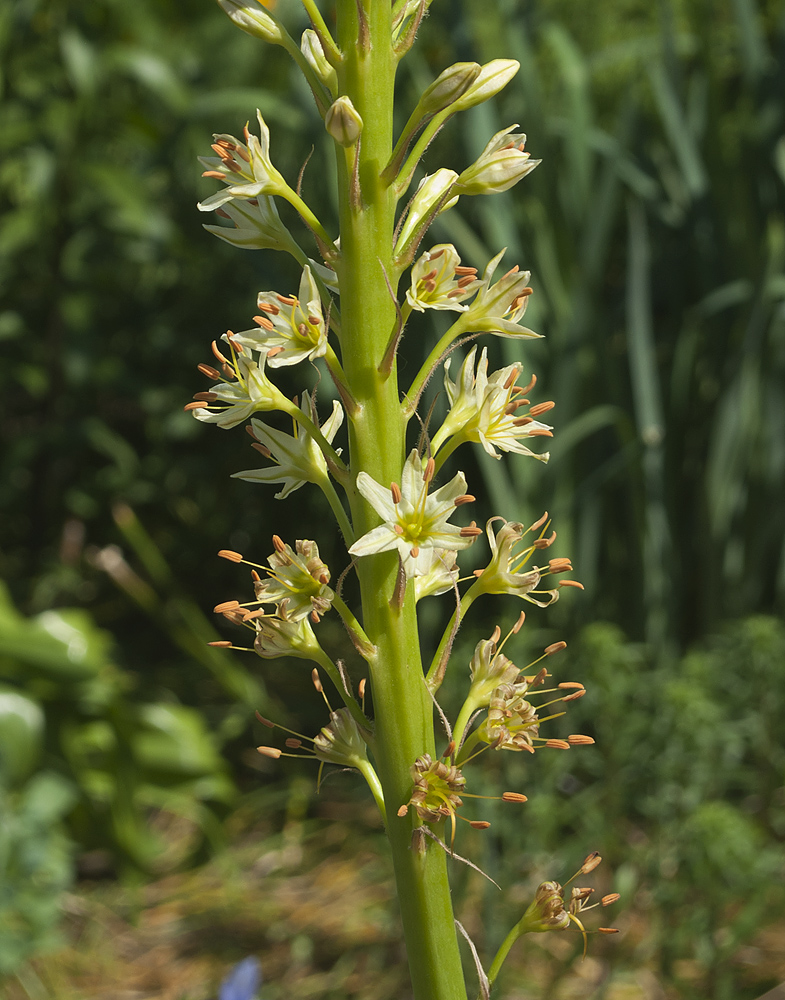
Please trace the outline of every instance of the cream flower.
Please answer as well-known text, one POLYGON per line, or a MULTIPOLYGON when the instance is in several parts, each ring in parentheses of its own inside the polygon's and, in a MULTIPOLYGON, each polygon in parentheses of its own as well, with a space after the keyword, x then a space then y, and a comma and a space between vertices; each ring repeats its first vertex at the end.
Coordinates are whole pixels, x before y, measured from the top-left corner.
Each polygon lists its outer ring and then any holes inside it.
POLYGON ((433 475, 433 461, 429 460, 424 473, 422 462, 416 450, 412 450, 404 465, 401 486, 383 487, 363 471, 357 477, 357 488, 384 522, 357 540, 348 551, 353 555, 364 556, 397 549, 408 580, 423 575, 432 568, 432 549, 458 550, 465 548, 473 542, 478 530, 473 525, 465 529, 447 522, 456 507, 467 501, 465 476, 459 472, 449 483, 429 495, 428 491, 433 475))
POLYGON ((468 307, 461 304, 461 300, 473 296, 481 283, 477 277, 475 268, 461 266, 459 256, 454 246, 447 244, 440 244, 423 254, 413 266, 411 274, 411 285, 406 294, 407 301, 413 309, 422 312, 427 308, 443 310, 465 311, 468 307))
POLYGON ((455 184, 455 194, 471 195, 500 193, 506 191, 535 168, 542 161, 530 159, 530 153, 523 151, 526 139, 525 134, 510 134, 518 126, 514 125, 496 134, 489 142, 476 162, 461 174, 455 184))
POLYGON ((236 381, 223 381, 212 387, 209 392, 197 393, 197 402, 187 404, 186 409, 190 409, 198 420, 217 424, 227 430, 246 420, 255 412, 291 408, 290 402, 269 380, 265 373, 266 353, 262 352, 257 361, 243 353, 236 354, 232 364, 224 367, 235 374, 236 381))
MULTIPOLYGON (((283 488, 274 497, 282 500, 306 483, 323 484, 328 480, 328 469, 322 452, 306 429, 294 421, 294 435, 287 434, 272 427, 257 419, 251 419, 251 427, 259 450, 276 464, 270 467, 234 473, 232 477, 251 482, 283 484, 283 488)), ((339 403, 334 400, 332 413, 321 426, 322 434, 330 444, 343 422, 344 412, 339 403)), ((312 420, 315 416, 307 402, 308 394, 304 392, 301 410, 312 420)))
POLYGON ((457 551, 433 548, 429 550, 431 554, 431 563, 429 568, 415 578, 415 599, 417 603, 425 597, 439 595, 455 588, 459 578, 459 569, 456 562, 457 551))
POLYGON ((542 336, 518 324, 524 315, 531 290, 528 286, 530 275, 528 271, 520 272, 516 266, 495 283, 491 284, 492 277, 505 251, 503 250, 490 261, 485 270, 480 289, 468 310, 458 321, 465 332, 488 332, 504 336, 532 338, 542 336))
POLYGON ((226 242, 243 249, 271 249, 291 251, 296 248, 295 242, 281 221, 273 197, 261 195, 254 199, 243 201, 228 202, 216 210, 218 214, 228 218, 234 223, 233 227, 217 225, 204 225, 203 228, 226 242))
POLYGON ((455 171, 445 168, 441 168, 434 173, 423 178, 418 187, 407 213, 406 218, 395 245, 395 254, 400 253, 415 235, 421 236, 434 217, 454 206, 459 198, 451 195, 451 190, 459 175, 455 171))
POLYGON ((530 456, 547 463, 549 453, 536 454, 521 442, 520 438, 551 437, 552 428, 531 416, 552 409, 552 403, 537 404, 527 416, 519 412, 522 405, 527 405, 522 388, 515 383, 522 370, 520 364, 513 364, 488 375, 487 349, 483 348, 475 374, 476 345, 468 355, 455 382, 449 379, 450 357, 445 363, 445 388, 450 404, 450 412, 432 440, 433 454, 437 453, 447 439, 454 436, 458 439, 454 446, 463 441, 479 442, 487 453, 498 460, 501 456, 495 449, 530 456))
POLYGON ((283 177, 272 164, 269 154, 269 131, 260 112, 256 110, 260 131, 259 138, 251 134, 245 125, 245 144, 229 134, 215 134, 213 147, 218 157, 200 157, 200 162, 208 168, 202 175, 222 180, 228 186, 197 205, 200 211, 210 211, 220 207, 233 199, 254 199, 261 195, 280 195, 291 190, 283 177))
POLYGON ((258 328, 233 334, 234 340, 245 347, 267 351, 267 360, 271 367, 289 366, 306 359, 314 359, 325 355, 327 347, 327 334, 318 288, 309 264, 304 266, 299 288, 299 296, 284 296, 272 291, 259 293, 257 303, 261 315, 254 318, 258 328))

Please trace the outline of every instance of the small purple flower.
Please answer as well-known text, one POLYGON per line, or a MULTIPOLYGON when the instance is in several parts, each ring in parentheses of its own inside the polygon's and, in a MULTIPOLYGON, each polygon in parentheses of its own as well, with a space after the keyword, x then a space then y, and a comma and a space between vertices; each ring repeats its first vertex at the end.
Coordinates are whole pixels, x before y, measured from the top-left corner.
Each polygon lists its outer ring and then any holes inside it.
POLYGON ((244 959, 235 965, 223 981, 220 988, 218 1000, 254 1000, 262 981, 261 967, 258 959, 252 956, 244 959))

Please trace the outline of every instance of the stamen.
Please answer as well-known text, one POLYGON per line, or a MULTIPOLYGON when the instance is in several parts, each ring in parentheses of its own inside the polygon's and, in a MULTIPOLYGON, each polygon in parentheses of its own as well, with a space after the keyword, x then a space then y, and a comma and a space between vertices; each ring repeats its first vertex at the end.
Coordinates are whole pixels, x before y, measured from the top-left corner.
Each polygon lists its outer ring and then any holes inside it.
POLYGON ((218 613, 222 614, 231 611, 235 611, 241 607, 240 601, 232 600, 234 601, 228 601, 217 605, 213 608, 214 613, 218 613))
POLYGON ((578 581, 574 580, 563 580, 558 582, 558 588, 560 589, 564 587, 571 587, 580 589, 585 590, 584 585, 578 581))
POLYGON ((541 436, 548 437, 552 438, 554 436, 552 432, 544 428, 534 428, 529 432, 529 436, 541 436))
POLYGON ((278 301, 285 305, 292 307, 297 305, 298 300, 295 296, 291 296, 287 297, 280 294, 275 294, 278 301))
POLYGON ((285 741, 285 746, 289 749, 299 749, 302 745, 302 740, 292 737, 288 737, 285 741))
POLYGON ((220 373, 213 367, 207 364, 202 363, 197 366, 198 370, 209 378, 218 381, 220 380, 220 373))
POLYGON ((458 282, 458 288, 462 289, 471 284, 475 279, 475 274, 463 276, 458 282))
POLYGON ((225 174, 219 171, 215 170, 208 170, 203 172, 201 176, 204 177, 218 179, 225 179, 225 174))
POLYGON ((584 690, 584 685, 579 682, 561 682, 557 685, 559 689, 573 689, 584 690))
POLYGON ((483 530, 481 528, 477 527, 475 521, 469 526, 460 528, 460 537, 464 538, 469 537, 477 537, 483 534, 483 530))
POLYGON ((597 868, 602 863, 602 858, 598 852, 594 851, 587 856, 579 870, 579 874, 588 874, 597 868))
POLYGON ((220 557, 236 563, 240 563, 244 561, 244 557, 239 553, 233 550, 219 550, 218 555, 220 557))
POLYGON ((229 364, 228 360, 223 354, 218 347, 216 341, 213 341, 211 345, 212 351, 216 358, 220 361, 225 364, 229 364))
POLYGON ((191 402, 185 405, 183 408, 186 412, 204 408, 205 409, 209 409, 208 402, 198 401, 196 402, 191 402))
POLYGON ((232 642, 228 640, 209 641, 208 645, 213 647, 220 648, 229 648, 232 646, 232 642))
POLYGON ((273 545, 277 552, 281 554, 286 551, 286 545, 278 535, 272 535, 272 541, 273 545))
POLYGON ((402 496, 401 490, 397 483, 391 481, 390 489, 394 505, 397 505, 401 502, 402 496))
POLYGON ((491 826, 490 822, 486 821, 468 821, 470 826, 475 829, 483 830, 487 829, 491 826))
POLYGON ((280 312, 280 308, 273 303, 265 302, 257 303, 257 308, 262 312, 266 312, 272 315, 278 315, 280 312))
POLYGON ((586 689, 576 690, 573 694, 563 697, 565 698, 560 699, 564 702, 568 702, 578 700, 586 694, 586 689))
POLYGON ((567 741, 559 739, 549 739, 545 741, 545 746, 549 748, 562 749, 566 750, 570 749, 570 745, 567 741))
POLYGON ((572 569, 571 559, 565 557, 561 557, 549 560, 549 571, 552 573, 564 572, 572 569))
POLYGON ((279 759, 282 755, 282 751, 278 748, 263 746, 256 747, 258 753, 273 759, 279 759))
POLYGON ((320 694, 324 692, 323 686, 320 680, 318 670, 315 668, 313 668, 312 673, 312 681, 315 688, 320 694))
POLYGON ((526 416, 522 417, 513 419, 513 425, 517 427, 521 426, 525 426, 534 422, 532 417, 526 416))
POLYGON ((524 803, 528 801, 528 797, 522 793, 505 791, 502 795, 503 801, 511 802, 524 803))
POLYGON ((537 530, 547 521, 548 517, 548 512, 546 511, 542 516, 527 529, 527 532, 532 532, 537 530))
POLYGON ((512 629, 512 634, 517 634, 520 630, 525 622, 526 617, 526 613, 522 610, 518 619, 512 629))
POLYGON ((467 266, 459 265, 454 268, 454 274, 459 277, 472 275, 473 276, 477 274, 477 268, 467 266))
POLYGON ((618 928, 599 927, 596 932, 603 934, 616 934, 620 932, 618 928))
POLYGON ((560 641, 550 645, 544 649, 544 653, 549 656, 554 654, 566 648, 567 645, 565 641, 560 641))
POLYGON ((218 397, 217 393, 210 391, 205 391, 201 392, 194 393, 194 399, 208 402, 212 402, 217 401, 218 397))
POLYGON ((266 330, 271 331, 275 329, 274 325, 270 319, 264 316, 254 316, 253 319, 254 323, 266 330))
POLYGON ((523 395, 528 395, 531 391, 537 384, 537 376, 532 373, 531 381, 526 387, 522 389, 523 395))
POLYGON ((423 474, 423 478, 424 482, 429 483, 433 480, 435 473, 435 460, 431 456, 427 462, 423 474))
POLYGON ((612 904, 616 902, 621 898, 619 893, 612 893, 605 896, 601 898, 601 905, 604 907, 612 904))
POLYGON ((553 409, 556 405, 554 401, 548 401, 546 402, 541 402, 530 408, 530 412, 531 416, 536 417, 553 409))
POLYGON ((270 728, 276 728, 276 724, 262 716, 257 710, 254 715, 260 723, 270 728))
POLYGON ((579 734, 573 734, 567 737, 571 746, 576 745, 594 745, 595 741, 593 738, 579 734))
POLYGON ((465 494, 460 496, 455 499, 454 504, 456 507, 476 501, 476 497, 470 494, 465 494))

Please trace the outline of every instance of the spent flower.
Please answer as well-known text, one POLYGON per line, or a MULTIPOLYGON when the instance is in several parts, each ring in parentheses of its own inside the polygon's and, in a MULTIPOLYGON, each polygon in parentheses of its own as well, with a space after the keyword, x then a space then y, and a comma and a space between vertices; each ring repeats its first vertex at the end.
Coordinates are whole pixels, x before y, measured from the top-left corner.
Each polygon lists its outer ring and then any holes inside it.
POLYGON ((267 573, 268 579, 254 579, 254 588, 257 605, 272 604, 276 606, 276 613, 282 620, 296 622, 310 616, 312 621, 317 622, 330 607, 334 594, 327 584, 330 578, 329 569, 320 557, 317 542, 309 540, 297 540, 294 550, 277 536, 273 536, 274 551, 269 558, 269 565, 261 568, 267 573))

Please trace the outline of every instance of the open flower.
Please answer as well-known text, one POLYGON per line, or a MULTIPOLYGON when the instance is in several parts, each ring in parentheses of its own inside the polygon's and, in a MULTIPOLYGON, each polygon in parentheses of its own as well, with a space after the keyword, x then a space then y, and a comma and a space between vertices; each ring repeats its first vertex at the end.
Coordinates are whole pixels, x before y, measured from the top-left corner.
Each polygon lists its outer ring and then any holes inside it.
POLYGON ((456 562, 457 551, 435 548, 429 550, 431 555, 431 564, 422 574, 415 577, 415 599, 417 603, 425 597, 438 595, 454 589, 459 579, 459 568, 456 562))
POLYGON ((412 268, 410 289, 406 293, 407 301, 413 309, 422 312, 427 308, 443 310, 465 311, 468 307, 461 304, 462 300, 472 296, 480 285, 475 268, 461 266, 459 256, 454 246, 446 243, 434 247, 419 258, 412 268))
MULTIPOLYGON (((262 352, 257 360, 242 351, 238 344, 238 351, 233 350, 232 363, 215 348, 222 361, 227 381, 221 381, 207 392, 196 393, 196 401, 186 405, 186 410, 191 410, 196 418, 204 422, 215 423, 226 430, 233 427, 249 418, 254 412, 292 408, 289 400, 270 382, 265 373, 266 352, 262 352)), ((219 378, 217 371, 212 372, 219 378)))
POLYGON ((401 486, 393 483, 390 489, 380 485, 365 472, 360 472, 357 478, 357 488, 384 522, 357 540, 348 551, 353 555, 364 556, 397 549, 407 578, 420 576, 432 569, 432 549, 460 550, 471 544, 479 531, 474 525, 464 529, 447 521, 457 506, 474 499, 466 494, 466 479, 460 472, 447 484, 429 495, 428 490, 434 474, 434 461, 429 459, 425 469, 416 450, 412 450, 404 465, 401 486))
MULTIPOLYGON (((235 473, 232 477, 251 482, 283 484, 283 488, 274 496, 278 499, 283 499, 306 483, 323 484, 329 479, 327 466, 322 452, 306 429, 294 419, 294 434, 290 435, 266 424, 258 419, 252 419, 250 426, 257 450, 274 462, 274 466, 235 473)), ((326 440, 331 443, 343 422, 344 412, 338 401, 334 401, 332 413, 320 428, 326 440)), ((315 415, 308 402, 310 397, 304 392, 301 408, 309 418, 315 419, 315 415)))
POLYGON ((456 436, 455 445, 463 441, 479 442, 488 454, 498 459, 502 456, 495 449, 531 456, 541 461, 548 461, 549 453, 535 453, 521 442, 521 438, 552 436, 551 427, 537 420, 531 413, 539 414, 553 407, 552 403, 537 404, 527 416, 518 412, 521 406, 529 404, 522 396, 527 390, 517 385, 516 381, 522 369, 519 364, 510 365, 488 376, 487 349, 483 348, 475 375, 476 345, 468 355, 455 382, 449 379, 450 357, 445 362, 445 387, 450 404, 450 411, 431 443, 435 454, 449 437, 456 436))
POLYGON ((255 199, 230 201, 215 210, 218 215, 230 219, 234 226, 204 225, 204 229, 230 244, 243 249, 270 249, 291 251, 296 248, 295 242, 281 220, 273 197, 266 195, 260 195, 255 199))
POLYGON ((218 157, 199 157, 200 161, 207 169, 202 176, 212 177, 223 181, 228 186, 198 204, 199 211, 211 211, 235 199, 247 200, 256 198, 260 195, 280 195, 291 191, 283 177, 272 164, 269 154, 269 131, 260 112, 256 110, 260 131, 259 139, 250 133, 247 124, 245 128, 245 144, 229 134, 215 134, 213 148, 218 157))
POLYGON ((519 325, 526 309, 528 298, 532 291, 528 284, 531 274, 527 271, 521 272, 516 266, 492 285, 491 279, 506 250, 502 250, 488 264, 484 272, 481 286, 474 300, 459 321, 466 332, 487 332, 503 336, 527 338, 537 338, 542 336, 527 328, 519 325))
POLYGON ((455 193, 468 195, 491 194, 505 192, 535 168, 542 161, 530 159, 530 154, 524 151, 526 136, 522 134, 510 134, 518 125, 513 125, 495 135, 489 142, 476 162, 461 174, 455 184, 455 193))
POLYGON ((267 351, 267 360, 271 367, 290 366, 307 358, 312 360, 325 354, 327 347, 327 335, 318 288, 309 264, 304 266, 299 288, 299 296, 284 296, 275 292, 259 292, 257 306, 261 314, 253 318, 258 327, 232 335, 236 342, 248 348, 267 351))

